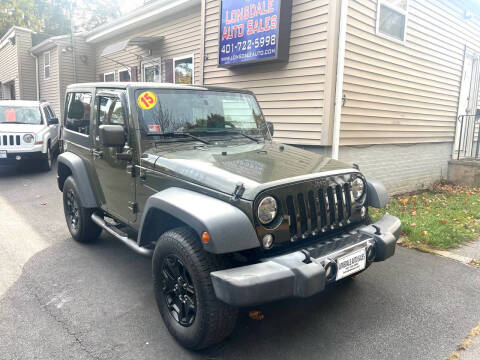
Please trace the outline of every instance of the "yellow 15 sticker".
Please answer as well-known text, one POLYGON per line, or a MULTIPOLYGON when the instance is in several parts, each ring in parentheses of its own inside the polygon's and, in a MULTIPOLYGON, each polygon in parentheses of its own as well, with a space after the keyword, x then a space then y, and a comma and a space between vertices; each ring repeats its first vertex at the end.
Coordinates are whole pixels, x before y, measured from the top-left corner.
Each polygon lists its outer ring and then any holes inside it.
POLYGON ((157 98, 156 94, 150 91, 145 91, 138 97, 137 102, 138 105, 141 109, 146 110, 152 109, 156 104, 157 102, 157 98))

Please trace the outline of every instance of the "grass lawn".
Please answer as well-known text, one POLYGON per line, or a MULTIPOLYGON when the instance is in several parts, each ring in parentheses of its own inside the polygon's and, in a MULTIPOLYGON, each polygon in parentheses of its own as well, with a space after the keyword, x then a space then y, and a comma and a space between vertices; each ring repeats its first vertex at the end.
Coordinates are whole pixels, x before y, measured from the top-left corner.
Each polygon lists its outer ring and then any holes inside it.
POLYGON ((400 218, 402 225, 403 244, 408 247, 422 248, 447 249, 456 247, 467 241, 480 238, 480 188, 471 188, 463 186, 456 186, 445 184, 440 184, 422 192, 394 197, 385 209, 370 208, 370 214, 374 222, 385 213, 389 213, 400 218))

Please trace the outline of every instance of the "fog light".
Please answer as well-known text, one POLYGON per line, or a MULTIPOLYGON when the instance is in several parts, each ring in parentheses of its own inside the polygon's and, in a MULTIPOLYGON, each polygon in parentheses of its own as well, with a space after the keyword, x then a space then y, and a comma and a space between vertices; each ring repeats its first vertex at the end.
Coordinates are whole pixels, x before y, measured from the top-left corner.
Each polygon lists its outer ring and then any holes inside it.
POLYGON ((325 272, 326 280, 329 281, 333 280, 335 278, 337 270, 337 267, 335 262, 329 261, 325 266, 325 272))
POLYGON ((17 162, 18 161, 22 159, 20 155, 17 155, 16 158, 17 162))
POLYGON ((272 234, 266 234, 262 239, 262 243, 264 248, 266 249, 270 249, 272 247, 274 240, 274 238, 272 234))
POLYGON ((366 257, 367 255, 367 261, 371 262, 372 261, 375 259, 376 253, 375 245, 372 245, 367 248, 367 252, 366 257))

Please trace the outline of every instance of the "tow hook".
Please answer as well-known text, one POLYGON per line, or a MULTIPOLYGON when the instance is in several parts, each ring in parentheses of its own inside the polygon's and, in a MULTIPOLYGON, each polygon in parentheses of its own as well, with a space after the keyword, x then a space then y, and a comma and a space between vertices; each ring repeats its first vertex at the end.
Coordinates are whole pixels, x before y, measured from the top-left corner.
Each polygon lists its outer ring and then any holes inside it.
POLYGON ((379 227, 376 225, 372 224, 372 225, 375 229, 375 235, 381 235, 381 231, 379 227))
POLYGON ((306 264, 308 264, 312 262, 310 252, 305 249, 301 249, 303 250, 299 250, 305 255, 305 259, 302 261, 306 264))

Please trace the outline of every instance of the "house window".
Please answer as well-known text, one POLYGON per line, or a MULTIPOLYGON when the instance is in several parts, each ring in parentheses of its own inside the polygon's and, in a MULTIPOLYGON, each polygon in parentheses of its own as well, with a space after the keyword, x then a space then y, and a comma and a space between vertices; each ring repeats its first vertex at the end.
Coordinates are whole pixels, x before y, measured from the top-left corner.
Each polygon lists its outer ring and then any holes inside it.
POLYGON ((376 30, 377 34, 384 36, 395 41, 399 41, 403 43, 405 41, 405 37, 407 24, 408 4, 408 0, 378 0, 377 11, 377 17, 376 30))
POLYGON ((192 56, 177 58, 173 59, 174 65, 174 84, 194 84, 194 65, 193 54, 192 56))
POLYGON ((50 77, 50 64, 51 56, 50 51, 44 53, 44 79, 49 79, 50 77))
POLYGON ((115 72, 113 71, 114 72, 109 72, 104 74, 104 82, 114 82, 115 80, 115 72))
POLYGON ((129 82, 131 81, 131 77, 129 69, 122 69, 118 71, 119 77, 119 81, 122 82, 129 82))
POLYGON ((146 82, 161 82, 161 59, 155 59, 153 60, 152 60, 142 64, 142 74, 143 78, 142 80, 146 82))

